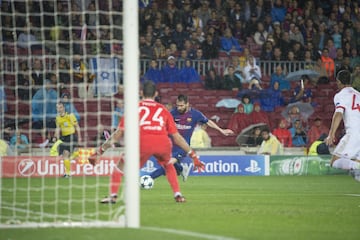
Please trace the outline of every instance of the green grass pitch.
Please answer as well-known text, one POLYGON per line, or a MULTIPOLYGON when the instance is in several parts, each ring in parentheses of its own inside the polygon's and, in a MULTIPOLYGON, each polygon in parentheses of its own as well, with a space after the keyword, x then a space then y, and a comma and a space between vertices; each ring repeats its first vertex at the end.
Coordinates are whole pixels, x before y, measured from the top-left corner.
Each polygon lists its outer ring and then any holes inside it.
MULTIPOLYGON (((68 239, 86 240, 99 239, 192 239, 277 239, 315 239, 319 240, 340 239, 360 239, 360 184, 347 175, 330 175, 332 176, 246 177, 242 176, 212 177, 190 177, 186 183, 180 182, 183 194, 187 197, 187 203, 179 204, 174 202, 168 183, 164 177, 156 179, 154 189, 141 191, 141 229, 117 228, 32 228, 0 229, 0 240, 43 239, 53 240, 68 239)), ((74 177, 70 179, 52 178, 15 179, 2 179, 1 221, 3 223, 15 214, 19 218, 26 216, 31 217, 33 221, 57 221, 66 220, 66 216, 69 211, 79 214, 86 208, 86 214, 81 216, 85 219, 98 218, 109 221, 121 204, 102 205, 97 202, 107 193, 108 177, 74 177), (9 206, 5 204, 14 200, 16 197, 16 204, 9 206), (33 187, 31 191, 23 191, 29 186, 33 187), (42 215, 37 214, 40 210, 48 214, 42 215), (13 191, 8 190, 16 183, 13 191), (56 183, 62 188, 54 188, 56 183), (54 211, 58 216, 54 217, 54 211), (31 204, 26 204, 30 200, 31 204)))

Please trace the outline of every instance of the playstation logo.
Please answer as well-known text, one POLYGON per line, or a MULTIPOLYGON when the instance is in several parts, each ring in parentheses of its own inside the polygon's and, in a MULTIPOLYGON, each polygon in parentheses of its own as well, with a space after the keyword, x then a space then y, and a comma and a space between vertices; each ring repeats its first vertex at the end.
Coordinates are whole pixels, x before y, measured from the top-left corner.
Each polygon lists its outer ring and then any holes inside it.
POLYGON ((262 168, 258 167, 258 162, 254 160, 250 160, 250 166, 246 168, 245 167, 245 171, 253 173, 259 172, 261 169, 262 168))

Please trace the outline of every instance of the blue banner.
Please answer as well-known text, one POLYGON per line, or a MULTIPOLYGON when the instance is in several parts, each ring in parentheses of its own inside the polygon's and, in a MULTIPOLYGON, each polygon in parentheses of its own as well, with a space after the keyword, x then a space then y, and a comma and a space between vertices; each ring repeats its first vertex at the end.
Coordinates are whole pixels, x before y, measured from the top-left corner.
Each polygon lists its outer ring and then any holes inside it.
MULTIPOLYGON (((233 155, 202 155, 200 160, 205 164, 205 171, 203 172, 193 171, 193 164, 191 158, 184 158, 181 162, 181 164, 185 164, 189 166, 190 176, 227 176, 231 175, 252 176, 262 176, 269 175, 270 168, 269 167, 269 157, 260 155, 242 155, 237 156, 233 155)), ((159 166, 155 159, 151 157, 147 162, 140 172, 141 175, 148 175, 158 168, 159 166)))

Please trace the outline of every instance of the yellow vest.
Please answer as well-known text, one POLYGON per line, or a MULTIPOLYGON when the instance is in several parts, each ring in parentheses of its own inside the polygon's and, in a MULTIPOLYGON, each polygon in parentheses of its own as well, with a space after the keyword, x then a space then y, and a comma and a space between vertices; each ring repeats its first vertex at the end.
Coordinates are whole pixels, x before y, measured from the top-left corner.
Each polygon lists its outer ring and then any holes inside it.
POLYGON ((63 136, 67 136, 75 133, 75 127, 73 126, 77 125, 77 121, 75 115, 72 113, 65 113, 65 115, 63 116, 59 116, 59 114, 56 118, 56 126, 60 128, 61 130, 61 135, 63 136))
POLYGON ((317 151, 317 147, 324 141, 321 141, 317 140, 313 142, 309 149, 308 155, 318 155, 317 151))

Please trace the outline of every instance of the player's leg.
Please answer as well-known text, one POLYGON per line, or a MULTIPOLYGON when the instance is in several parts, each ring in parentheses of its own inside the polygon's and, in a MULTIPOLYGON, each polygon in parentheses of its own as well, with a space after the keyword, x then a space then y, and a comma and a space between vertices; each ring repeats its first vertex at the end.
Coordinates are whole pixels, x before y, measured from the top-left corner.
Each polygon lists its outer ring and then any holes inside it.
POLYGON ((177 175, 181 175, 184 182, 186 181, 190 172, 190 169, 188 165, 186 164, 182 165, 181 163, 182 159, 186 156, 186 153, 182 152, 179 152, 174 154, 175 158, 174 156, 171 160, 172 164, 173 163, 177 173, 177 175))
POLYGON ((69 142, 66 142, 66 139, 64 138, 62 143, 59 146, 59 154, 61 154, 63 158, 64 172, 63 178, 67 178, 71 176, 71 168, 70 153, 70 149, 69 142))
POLYGON ((122 178, 124 174, 123 170, 124 168, 124 156, 125 155, 121 154, 120 159, 117 164, 110 176, 110 186, 109 184, 110 191, 110 195, 101 200, 100 203, 106 204, 108 203, 112 203, 112 204, 116 203, 119 190, 122 180, 122 178))
POLYGON ((358 157, 358 152, 359 150, 358 143, 360 139, 356 134, 349 135, 351 134, 345 134, 340 141, 334 150, 333 155, 331 162, 331 166, 335 168, 338 168, 347 170, 356 169, 360 169, 360 163, 351 159, 358 157))
POLYGON ((63 177, 67 178, 71 176, 71 166, 70 153, 69 151, 65 149, 63 152, 63 162, 65 170, 65 173, 63 177))
POLYGON ((166 174, 166 172, 164 168, 162 167, 160 167, 158 168, 149 175, 154 179, 155 179, 166 174))

